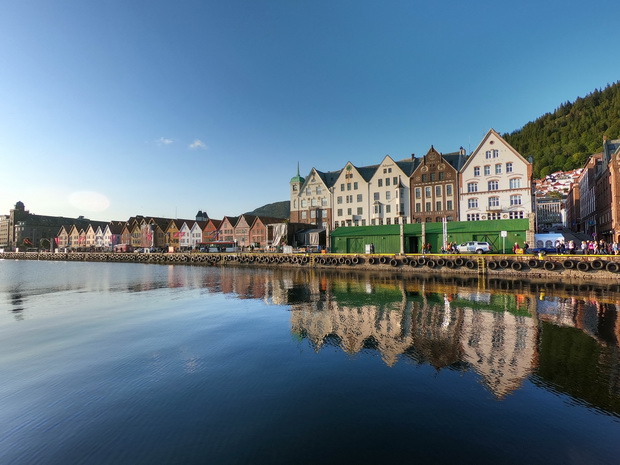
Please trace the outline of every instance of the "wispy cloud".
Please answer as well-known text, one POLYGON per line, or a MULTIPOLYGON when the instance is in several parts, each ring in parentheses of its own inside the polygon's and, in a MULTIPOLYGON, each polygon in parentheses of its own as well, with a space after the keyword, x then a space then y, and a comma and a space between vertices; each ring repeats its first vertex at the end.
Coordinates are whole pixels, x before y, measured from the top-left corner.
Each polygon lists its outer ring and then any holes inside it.
POLYGON ((189 145, 189 148, 192 149, 201 149, 206 150, 207 148, 206 144, 202 141, 199 139, 195 139, 194 142, 189 145))
POLYGON ((173 140, 168 138, 160 137, 156 142, 159 146, 172 144, 175 141, 173 140))

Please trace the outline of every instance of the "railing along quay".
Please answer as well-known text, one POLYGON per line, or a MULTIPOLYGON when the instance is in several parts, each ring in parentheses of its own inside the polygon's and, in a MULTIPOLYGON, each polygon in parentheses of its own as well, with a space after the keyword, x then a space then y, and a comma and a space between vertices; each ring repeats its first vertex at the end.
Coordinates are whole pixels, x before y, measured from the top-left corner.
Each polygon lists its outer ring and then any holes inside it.
POLYGON ((111 262, 124 262, 166 264, 184 264, 214 266, 283 266, 325 268, 338 267, 377 270, 419 271, 437 273, 464 273, 468 274, 529 276, 536 277, 593 277, 620 280, 620 256, 606 255, 549 255, 545 256, 490 254, 480 255, 458 254, 314 254, 294 253, 290 254, 278 253, 121 253, 87 252, 53 253, 49 252, 0 252, 0 259, 111 262))

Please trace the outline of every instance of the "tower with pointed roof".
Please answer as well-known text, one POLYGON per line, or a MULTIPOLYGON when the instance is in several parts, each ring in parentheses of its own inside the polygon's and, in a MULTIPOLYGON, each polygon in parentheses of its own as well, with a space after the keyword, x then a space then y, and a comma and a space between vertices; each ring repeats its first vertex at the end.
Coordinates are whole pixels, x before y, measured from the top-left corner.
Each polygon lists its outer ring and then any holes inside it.
POLYGON ((300 207, 299 202, 300 202, 299 198, 302 187, 306 179, 300 176, 299 162, 297 168, 297 174, 290 181, 290 213, 289 215, 290 221, 298 221, 293 219, 299 216, 298 213, 300 207))

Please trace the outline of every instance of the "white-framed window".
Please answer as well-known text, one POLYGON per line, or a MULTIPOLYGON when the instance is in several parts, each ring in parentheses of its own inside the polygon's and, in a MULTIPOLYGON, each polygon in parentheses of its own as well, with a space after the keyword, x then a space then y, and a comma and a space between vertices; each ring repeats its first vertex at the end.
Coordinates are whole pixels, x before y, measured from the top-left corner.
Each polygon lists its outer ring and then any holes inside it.
POLYGON ((506 165, 506 173, 512 173, 513 171, 513 163, 511 162, 507 162, 506 165))
POLYGON ((382 179, 378 179, 378 187, 382 187, 383 185, 383 181, 382 179))
POLYGON ((446 203, 446 210, 449 210, 447 211, 453 210, 453 201, 451 200, 447 200, 446 203))
POLYGON ((512 178, 514 179, 510 179, 509 182, 510 189, 516 189, 521 187, 521 182, 520 178, 512 178))
POLYGON ((468 201, 468 208, 472 209, 473 208, 478 208, 478 199, 476 198, 469 198, 468 201))
POLYGON ((510 198, 510 205, 513 206, 522 205, 522 196, 520 195, 511 195, 510 198))
POLYGON ((484 168, 484 175, 486 176, 490 175, 491 171, 490 169, 490 165, 485 165, 484 168))
POLYGON ((416 213, 420 213, 421 211, 421 203, 416 203, 415 206, 415 211, 416 213))
POLYGON ((363 200, 363 194, 357 194, 357 202, 362 202, 363 200))
POLYGON ((428 212, 432 211, 432 206, 431 202, 426 202, 425 205, 425 211, 428 212))
POLYGON ((500 201, 499 197, 493 196, 494 197, 489 197, 488 202, 489 207, 499 207, 500 205, 500 201))
POLYGON ((312 198, 311 201, 311 206, 314 207, 318 206, 318 202, 316 198, 312 198))
POLYGON ((307 201, 306 199, 302 199, 301 202, 301 206, 302 208, 306 208, 307 206, 307 201))
POLYGON ((446 187, 446 196, 452 196, 453 194, 453 185, 451 184, 447 184, 446 187))
POLYGON ((478 166, 476 167, 474 167, 474 176, 480 176, 480 167, 478 166))
POLYGON ((442 211, 442 202, 440 201, 436 201, 436 211, 442 211))
POLYGON ((486 159, 491 159, 492 155, 492 154, 491 150, 487 150, 489 151, 486 151, 485 155, 486 159))
POLYGON ((380 200, 380 194, 377 192, 376 191, 373 195, 373 200, 377 201, 380 200))
POLYGON ((315 211, 314 209, 310 211, 311 214, 311 218, 316 218, 316 209, 315 211))
POLYGON ((391 213, 391 205, 386 205, 385 208, 385 212, 386 214, 391 213))
POLYGON ((390 191, 387 191, 385 192, 386 200, 390 201, 388 200, 391 200, 391 193, 390 191))
POLYGON ((437 197, 441 197, 442 195, 442 186, 440 185, 436 185, 435 188, 435 196, 437 197))
POLYGON ((480 214, 476 213, 474 214, 467 214, 467 221, 480 221, 480 214))
POLYGON ((328 198, 324 197, 321 200, 321 206, 328 206, 328 198))
POLYGON ((363 213, 363 207, 357 207, 357 215, 362 215, 363 213))
POLYGON ((432 194, 432 191, 430 186, 426 186, 428 187, 425 187, 425 196, 428 198, 430 198, 432 194))
POLYGON ((301 212, 301 217, 302 219, 306 219, 307 217, 307 210, 306 212, 305 210, 301 212))
POLYGON ((522 211, 513 211, 515 212, 510 212, 510 219, 520 219, 524 218, 524 212, 522 211))
POLYGON ((467 184, 467 192, 471 193, 472 192, 477 192, 478 190, 478 183, 473 182, 467 184))
POLYGON ((316 189, 316 195, 321 195, 322 191, 321 186, 317 186, 316 189))
POLYGON ((352 210, 351 208, 347 208, 347 215, 350 216, 352 215, 352 210))
POLYGON ((498 190, 499 188, 499 183, 497 180, 493 180, 488 182, 488 190, 491 191, 498 190))
POLYGON ((354 182, 353 184, 353 188, 354 190, 358 190, 358 182, 354 182))
POLYGON ((341 217, 343 214, 343 210, 341 209, 337 209, 337 216, 341 217))
POLYGON ((502 164, 496 164, 495 167, 495 174, 497 175, 502 174, 502 164))
POLYGON ((417 187, 415 189, 415 197, 416 199, 420 199, 421 197, 421 188, 417 187))
POLYGON ((386 178, 385 181, 385 186, 390 186, 390 178, 386 178))

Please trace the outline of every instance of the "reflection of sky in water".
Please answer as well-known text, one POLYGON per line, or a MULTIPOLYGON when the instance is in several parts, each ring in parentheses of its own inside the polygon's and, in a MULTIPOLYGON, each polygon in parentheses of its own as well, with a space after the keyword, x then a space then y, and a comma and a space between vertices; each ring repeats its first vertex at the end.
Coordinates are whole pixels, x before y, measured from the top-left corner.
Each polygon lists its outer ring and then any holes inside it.
POLYGON ((399 463, 414 458, 428 462, 458 459, 466 449, 468 459, 482 464, 491 441, 494 463, 568 462, 576 444, 583 463, 605 463, 617 454, 619 398, 618 382, 618 320, 615 304, 566 295, 524 290, 524 283, 506 283, 502 292, 447 279, 408 279, 371 275, 203 267, 118 264, 0 262, 0 419, 0 462, 95 463, 104 459, 96 452, 105 450, 106 460, 136 463, 173 460, 187 453, 186 463, 313 463, 328 452, 351 460, 399 463), (444 445, 447 430, 456 456, 437 455, 444 445), (515 435, 530 445, 526 451, 512 447, 515 435), (278 451, 280 459, 260 455, 266 446, 278 451), (359 444, 373 443, 373 449, 360 452, 359 444))

